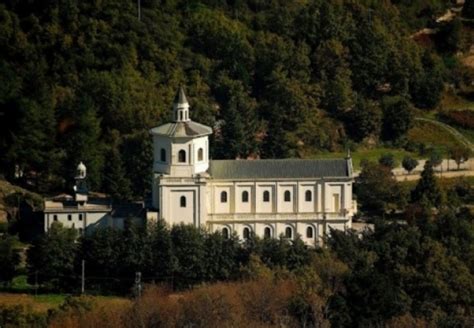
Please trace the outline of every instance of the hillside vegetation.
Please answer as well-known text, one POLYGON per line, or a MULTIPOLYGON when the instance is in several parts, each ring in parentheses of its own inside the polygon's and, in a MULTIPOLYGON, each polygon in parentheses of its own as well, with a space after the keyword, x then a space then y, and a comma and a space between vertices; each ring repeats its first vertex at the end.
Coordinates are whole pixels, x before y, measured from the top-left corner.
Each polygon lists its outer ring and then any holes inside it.
POLYGON ((16 165, 22 169, 30 186, 41 193, 62 190, 71 185, 72 172, 79 161, 86 163, 91 187, 119 198, 143 197, 149 190, 151 156, 150 137, 146 130, 170 119, 172 99, 179 85, 185 85, 192 106, 191 115, 194 120, 213 126, 218 122, 220 127, 212 142, 212 158, 261 157, 301 157, 323 151, 343 151, 348 146, 385 143, 403 146, 413 118, 413 108, 435 108, 440 100, 444 82, 457 83, 459 65, 452 55, 457 49, 460 22, 448 24, 440 38, 449 41, 449 47, 439 48, 439 37, 433 46, 424 48, 409 37, 415 29, 426 25, 449 5, 444 1, 322 1, 265 1, 255 0, 223 1, 141 0, 141 18, 137 13, 137 2, 60 0, 24 2, 5 0, 0 6, 0 169, 11 179, 16 165))

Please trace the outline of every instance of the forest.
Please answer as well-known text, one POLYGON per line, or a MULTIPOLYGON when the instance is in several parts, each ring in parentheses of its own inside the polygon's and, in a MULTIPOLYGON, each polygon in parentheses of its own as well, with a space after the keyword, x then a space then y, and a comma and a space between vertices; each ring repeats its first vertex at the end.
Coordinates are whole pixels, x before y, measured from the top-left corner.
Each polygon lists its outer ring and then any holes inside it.
POLYGON ((474 215, 468 205, 474 201, 474 189, 462 179, 447 187, 435 176, 432 165, 428 162, 418 182, 410 188, 396 181, 385 165, 374 163, 365 163, 356 191, 364 212, 372 218, 375 227, 361 232, 330 230, 315 247, 307 247, 300 238, 260 238, 253 236, 241 241, 236 235, 227 236, 189 225, 168 226, 164 221, 148 222, 145 228, 128 222, 123 230, 102 227, 79 237, 76 230, 64 228, 60 223, 53 223, 49 232, 31 242, 22 265, 17 246, 18 238, 7 234, 0 236, 0 281, 7 292, 20 274, 27 278, 29 293, 40 294, 50 293, 75 295, 49 311, 35 311, 21 304, 13 306, 4 305, 0 296, 0 325, 10 327, 187 327, 191 324, 196 327, 272 327, 276 326, 295 327, 471 327, 474 323, 474 215), (120 297, 127 300, 113 306, 99 305, 93 295, 120 297), (402 209, 398 221, 390 220, 383 214, 394 207, 402 209), (83 267, 85 296, 80 294, 83 267), (137 271, 141 275, 137 284, 137 271), (373 197, 375 191, 380 197, 373 197))
POLYGON ((104 192, 120 199, 143 198, 149 193, 151 154, 149 129, 170 120, 173 97, 179 85, 184 85, 191 103, 191 118, 217 129, 211 141, 212 158, 270 158, 303 157, 319 152, 343 150, 362 144, 383 144, 407 147, 406 133, 412 124, 414 110, 435 108, 439 102, 445 83, 461 84, 466 77, 454 55, 458 46, 460 29, 459 20, 447 24, 440 36, 442 40, 431 47, 424 47, 409 37, 413 32, 430 24, 435 16, 452 4, 448 1, 432 0, 406 1, 330 1, 194 0, 141 0, 140 18, 136 1, 85 1, 70 0, 28 1, 4 0, 0 6, 0 169, 5 177, 42 194, 50 194, 70 190, 74 169, 80 160, 87 164, 91 190, 104 192))

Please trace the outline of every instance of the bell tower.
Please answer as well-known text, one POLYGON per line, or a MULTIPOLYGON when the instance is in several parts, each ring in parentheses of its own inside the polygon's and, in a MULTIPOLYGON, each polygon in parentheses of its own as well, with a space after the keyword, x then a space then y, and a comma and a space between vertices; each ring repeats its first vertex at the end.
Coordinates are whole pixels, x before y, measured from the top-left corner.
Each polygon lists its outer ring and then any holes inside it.
POLYGON ((209 142, 208 137, 212 132, 211 128, 193 121, 189 118, 189 104, 183 88, 181 86, 175 95, 173 106, 173 121, 152 129, 150 132, 153 136, 154 151, 154 162, 153 169, 155 173, 177 177, 189 177, 206 172, 209 166, 209 142))
POLYGON ((173 101, 173 121, 149 130, 153 138, 153 152, 154 156, 153 169, 153 207, 158 210, 158 217, 166 219, 171 224, 183 222, 200 226, 207 216, 206 201, 206 191, 207 171, 209 167, 209 142, 208 137, 212 132, 211 128, 191 120, 189 114, 189 104, 184 89, 180 86, 173 101))

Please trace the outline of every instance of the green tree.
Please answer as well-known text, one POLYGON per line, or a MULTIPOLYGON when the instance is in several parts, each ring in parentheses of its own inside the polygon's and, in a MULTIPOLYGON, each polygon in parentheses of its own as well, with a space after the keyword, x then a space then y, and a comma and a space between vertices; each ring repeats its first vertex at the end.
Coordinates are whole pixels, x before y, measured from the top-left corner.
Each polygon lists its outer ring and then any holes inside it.
POLYGON ((114 141, 110 144, 105 156, 104 165, 103 186, 102 190, 108 193, 115 200, 122 201, 126 201, 131 199, 132 194, 130 185, 131 185, 124 168, 123 162, 118 143, 118 135, 115 135, 114 141))
POLYGON ((75 177, 75 169, 78 163, 82 161, 87 167, 87 178, 91 189, 99 188, 101 184, 104 161, 103 146, 100 140, 101 131, 100 126, 100 119, 98 119, 92 100, 85 95, 78 102, 72 114, 73 123, 62 138, 64 141, 64 146, 68 160, 66 163, 64 177, 75 177))
POLYGON ((122 156, 123 166, 131 184, 132 195, 136 198, 145 198, 151 191, 152 170, 151 166, 153 161, 152 144, 151 139, 146 130, 132 135, 124 136, 120 149, 120 154, 127 154, 127 156, 122 156))
POLYGON ((56 290, 72 290, 77 282, 74 272, 74 268, 77 245, 76 241, 77 235, 75 229, 63 228, 60 223, 53 223, 46 235, 34 242, 27 252, 28 276, 28 282, 34 283, 37 276, 38 282, 56 290))
POLYGON ((441 150, 437 149, 433 149, 430 153, 429 160, 432 166, 435 167, 439 166, 442 164, 443 158, 441 150))
POLYGON ((117 270, 121 277, 134 277, 136 272, 144 272, 149 266, 149 262, 151 254, 150 245, 146 236, 145 229, 129 218, 125 220, 123 229, 121 232, 121 244, 119 249, 120 259, 117 265, 117 270))
POLYGON ((397 140, 404 136, 408 131, 412 125, 413 115, 411 111, 410 104, 405 98, 401 97, 385 97, 382 103, 383 111, 382 135, 385 140, 397 140))
POLYGON ((210 234, 206 235, 204 244, 205 250, 205 277, 207 281, 217 281, 215 280, 225 281, 235 277, 239 268, 237 258, 239 245, 237 237, 234 235, 226 239, 218 231, 210 234))
POLYGON ((370 162, 366 162, 363 166, 360 174, 354 186, 356 195, 362 211, 373 213, 377 215, 383 215, 387 210, 395 208, 397 204, 401 204, 404 200, 403 194, 389 167, 370 162))
POLYGON ((240 158, 245 158, 256 151, 256 134, 257 130, 256 103, 254 99, 245 91, 244 86, 240 81, 234 81, 222 75, 218 82, 217 98, 221 105, 221 119, 220 132, 216 142, 216 156, 219 158, 231 159, 240 158))
POLYGON ((382 112, 377 102, 359 97, 354 108, 345 115, 345 126, 348 133, 354 140, 359 142, 366 138, 371 136, 378 137, 380 133, 382 121, 382 112))
POLYGON ((425 164, 424 169, 418 182, 415 188, 411 194, 411 202, 422 202, 426 205, 432 207, 439 207, 442 203, 442 192, 439 186, 433 170, 433 164, 428 160, 425 164))
POLYGON ((471 155, 471 152, 469 148, 462 146, 456 146, 458 147, 454 147, 449 150, 449 157, 455 161, 457 165, 457 168, 459 171, 460 167, 461 163, 462 163, 468 160, 471 155))
POLYGON ((392 170, 395 168, 396 164, 394 155, 391 153, 385 153, 387 154, 383 154, 379 159, 379 164, 384 166, 392 170))
POLYGON ((153 276, 156 276, 159 281, 171 281, 172 274, 175 272, 176 260, 173 251, 173 245, 169 229, 164 220, 160 219, 155 223, 146 228, 150 231, 151 257, 151 266, 150 270, 153 276))
POLYGON ((18 271, 17 267, 20 263, 20 255, 18 250, 16 246, 18 239, 14 237, 7 234, 3 234, 0 238, 0 263, 2 264, 0 268, 0 281, 4 284, 9 284, 16 275, 18 271))
POLYGON ((90 232, 88 232, 81 237, 77 253, 76 268, 76 273, 79 277, 82 268, 80 262, 84 259, 86 268, 87 276, 92 277, 96 277, 96 279, 89 278, 87 281, 87 288, 109 291, 115 291, 119 290, 120 282, 117 268, 118 269, 121 259, 120 247, 123 245, 121 235, 119 231, 110 227, 100 227, 90 232))
POLYGON ((435 107, 439 102, 441 98, 442 92, 444 89, 444 82, 443 77, 444 71, 444 67, 441 59, 434 54, 428 51, 425 51, 421 59, 422 67, 422 71, 414 75, 411 84, 410 92, 413 103, 416 107, 429 109, 435 107))
POLYGON ((175 269, 173 273, 174 287, 181 288, 191 286, 199 283, 204 280, 205 251, 203 234, 201 234, 200 230, 191 225, 180 224, 173 226, 171 233, 171 237, 173 244, 173 250, 177 261, 175 269))
POLYGON ((407 156, 403 158, 402 163, 403 168, 410 174, 418 165, 418 161, 415 159, 409 156, 407 156))

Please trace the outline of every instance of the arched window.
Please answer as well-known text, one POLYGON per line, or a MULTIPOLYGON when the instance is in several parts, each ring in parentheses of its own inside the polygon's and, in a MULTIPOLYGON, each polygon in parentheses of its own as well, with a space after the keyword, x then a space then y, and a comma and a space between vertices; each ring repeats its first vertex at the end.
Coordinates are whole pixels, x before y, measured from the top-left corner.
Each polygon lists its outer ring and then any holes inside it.
POLYGON ((183 112, 181 111, 179 112, 180 116, 180 119, 182 122, 183 118, 183 112))
POLYGON ((312 200, 312 192, 309 190, 308 189, 305 193, 305 201, 307 202, 311 202, 312 200))
POLYGON ((182 163, 185 163, 186 161, 186 154, 185 150, 180 150, 178 153, 178 161, 182 163))
POLYGON ((242 194, 242 201, 243 203, 247 203, 249 200, 249 195, 248 191, 243 191, 242 194))
POLYGON ((309 238, 313 238, 313 227, 307 227, 306 232, 306 237, 309 238))
POLYGON ((166 162, 166 150, 163 148, 161 148, 160 154, 160 158, 161 162, 166 162))
POLYGON ((292 228, 290 227, 286 227, 285 232, 285 237, 289 239, 293 238, 292 237, 292 228))
POLYGON ((270 200, 270 195, 269 191, 264 191, 263 194, 263 202, 269 202, 270 200))
POLYGON ((226 191, 222 191, 220 195, 221 201, 221 203, 227 203, 227 193, 226 191))
POLYGON ((228 239, 229 237, 229 229, 226 227, 225 226, 222 230, 222 234, 224 239, 228 239))
POLYGON ((72 215, 68 215, 68 221, 71 221, 72 219, 72 215))
POLYGON ((289 192, 288 190, 284 192, 284 201, 286 202, 290 202, 291 200, 291 195, 290 190, 289 192))
POLYGON ((250 237, 250 229, 247 227, 246 226, 243 230, 243 238, 245 239, 249 239, 250 237))
POLYGON ((181 196, 180 199, 180 207, 184 207, 182 208, 186 207, 186 198, 185 196, 181 196))
POLYGON ((198 161, 203 161, 204 154, 203 153, 203 148, 199 148, 198 151, 198 161))
POLYGON ((53 219, 54 221, 58 221, 58 216, 57 215, 53 215, 53 219))
POLYGON ((269 227, 265 227, 264 232, 264 238, 271 238, 271 228, 269 227))

